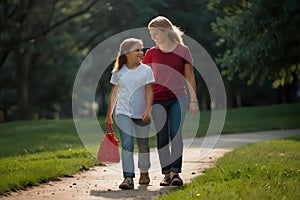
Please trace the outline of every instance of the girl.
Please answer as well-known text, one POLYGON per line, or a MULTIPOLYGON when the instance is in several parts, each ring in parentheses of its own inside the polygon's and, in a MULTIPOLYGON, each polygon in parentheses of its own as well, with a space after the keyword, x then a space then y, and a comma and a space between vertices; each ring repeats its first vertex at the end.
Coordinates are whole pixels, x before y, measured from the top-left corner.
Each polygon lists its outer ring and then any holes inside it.
POLYGON ((109 96, 107 116, 105 122, 108 126, 113 124, 112 114, 115 108, 116 115, 116 119, 120 135, 122 146, 122 164, 124 181, 119 186, 120 189, 133 189, 134 185, 133 178, 135 177, 134 168, 133 152, 134 146, 134 136, 133 132, 135 131, 137 144, 139 152, 138 159, 138 166, 140 169, 141 174, 140 175, 139 184, 149 184, 150 180, 148 174, 148 170, 150 167, 150 163, 148 139, 150 124, 150 111, 153 101, 153 95, 152 84, 154 81, 154 77, 150 67, 141 63, 143 56, 143 44, 141 40, 133 38, 126 39, 121 43, 112 74, 110 82, 113 85, 109 96))

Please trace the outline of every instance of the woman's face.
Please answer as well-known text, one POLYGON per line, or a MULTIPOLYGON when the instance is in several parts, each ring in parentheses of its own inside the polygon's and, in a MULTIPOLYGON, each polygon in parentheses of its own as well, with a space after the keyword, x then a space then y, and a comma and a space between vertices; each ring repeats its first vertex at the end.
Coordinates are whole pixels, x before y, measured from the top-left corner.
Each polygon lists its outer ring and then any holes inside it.
POLYGON ((138 64, 139 63, 142 61, 144 53, 143 52, 143 45, 141 43, 137 43, 133 46, 132 46, 129 52, 125 53, 129 62, 136 63, 138 64))
POLYGON ((155 45, 159 45, 166 41, 168 35, 167 31, 163 31, 159 29, 154 27, 150 27, 149 30, 151 37, 151 39, 157 44, 155 45))

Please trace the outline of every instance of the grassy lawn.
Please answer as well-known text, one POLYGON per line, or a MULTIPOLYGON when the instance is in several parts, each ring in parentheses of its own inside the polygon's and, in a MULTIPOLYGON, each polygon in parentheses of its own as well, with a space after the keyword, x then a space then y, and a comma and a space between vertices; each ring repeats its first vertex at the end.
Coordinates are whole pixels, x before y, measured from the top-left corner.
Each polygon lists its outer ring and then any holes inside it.
MULTIPOLYGON (((289 129, 300 128, 300 120, 299 116, 300 110, 300 104, 287 104, 285 105, 276 105, 257 107, 244 107, 236 109, 228 109, 227 111, 226 118, 222 134, 231 133, 235 133, 250 132, 268 130, 289 129)), ((203 136, 207 131, 210 120, 210 112, 205 111, 201 112, 201 116, 197 136, 203 136)), ((189 115, 186 116, 189 117, 189 115)))
MULTIPOLYGON (((0 181, 0 193, 10 190, 14 190, 56 179, 62 176, 68 176, 88 167, 99 164, 94 156, 91 155, 83 146, 76 132, 73 120, 59 120, 21 121, 4 123, 0 124, 0 181)), ((257 107, 233 109, 228 110, 224 129, 223 133, 245 132, 278 129, 283 129, 300 128, 300 125, 298 116, 300 112, 300 104, 292 104, 288 105, 276 105, 264 107, 257 107)), ((198 130, 198 136, 203 135, 206 131, 209 124, 210 116, 210 111, 201 111, 201 119, 198 130)), ((155 137, 151 137, 150 143, 153 148, 155 145, 155 137)), ((103 124, 103 118, 100 118, 100 124, 103 124)), ((101 139, 99 136, 99 144, 101 139)))
POLYGON ((230 200, 234 199, 238 200, 267 199, 300 199, 300 136, 289 138, 288 139, 272 140, 249 144, 234 150, 218 160, 214 168, 206 170, 205 174, 196 178, 190 183, 178 188, 173 189, 171 192, 158 199, 160 200, 189 199, 230 200))
POLYGON ((96 160, 83 148, 77 149, 64 150, 52 152, 46 152, 33 154, 29 154, 21 156, 17 156, 4 158, 1 159, 0 176, 1 181, 0 184, 0 189, 1 193, 2 193, 8 190, 14 191, 18 189, 22 189, 27 186, 31 186, 38 185, 41 183, 53 180, 58 180, 58 177, 69 176, 81 170, 87 170, 91 166, 97 164, 96 160))
POLYGON ((81 142, 76 132, 73 120, 51 120, 29 121, 23 121, 11 122, 0 124, 0 134, 1 138, 0 143, 0 158, 5 157, 16 156, 20 155, 35 154, 41 152, 54 152, 59 150, 63 150, 75 148, 81 148, 82 146, 81 142))
MULTIPOLYGON (((84 148, 76 132, 73 121, 73 119, 56 121, 54 120, 28 121, 24 121, 12 122, 0 124, 0 164, 0 193, 10 190, 15 191, 13 190, 21 189, 27 186, 37 185, 44 182, 57 179, 63 176, 69 176, 81 170, 85 170, 92 166, 99 164, 97 160, 84 148)), ((101 139, 99 136, 99 142, 101 139)))

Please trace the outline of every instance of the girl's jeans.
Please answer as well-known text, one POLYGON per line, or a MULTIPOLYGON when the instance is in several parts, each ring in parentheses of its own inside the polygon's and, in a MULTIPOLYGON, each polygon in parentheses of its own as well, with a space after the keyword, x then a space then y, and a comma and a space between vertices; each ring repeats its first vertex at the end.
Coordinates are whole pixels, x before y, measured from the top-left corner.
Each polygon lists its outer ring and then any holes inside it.
POLYGON ((171 172, 181 173, 182 161, 183 146, 182 133, 182 128, 187 108, 187 96, 183 96, 176 99, 165 100, 161 101, 155 101, 152 110, 152 115, 156 130, 157 134, 157 145, 161 167, 162 167, 162 173, 167 174, 171 172), (171 150, 170 152, 169 144, 171 141, 171 150))
POLYGON ((123 176, 124 178, 129 177, 135 177, 134 168, 134 161, 133 157, 134 145, 134 137, 136 138, 138 149, 138 167, 141 172, 147 172, 150 167, 150 161, 149 148, 148 139, 150 127, 150 123, 145 124, 141 119, 134 119, 129 117, 125 115, 119 114, 117 117, 117 123, 122 145, 122 160, 123 176), (134 134, 134 130, 135 132, 135 137, 134 134))

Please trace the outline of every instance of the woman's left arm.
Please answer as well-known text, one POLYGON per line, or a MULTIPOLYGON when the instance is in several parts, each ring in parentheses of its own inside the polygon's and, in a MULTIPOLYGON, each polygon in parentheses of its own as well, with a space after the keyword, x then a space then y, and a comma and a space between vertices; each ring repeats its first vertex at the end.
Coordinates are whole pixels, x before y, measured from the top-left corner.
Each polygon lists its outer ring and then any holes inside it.
POLYGON ((196 83, 193 68, 192 64, 188 63, 184 65, 184 69, 185 77, 188 83, 187 86, 189 91, 190 97, 190 99, 189 108, 192 114, 192 116, 196 116, 195 115, 198 111, 199 110, 198 106, 198 102, 196 92, 196 83))

